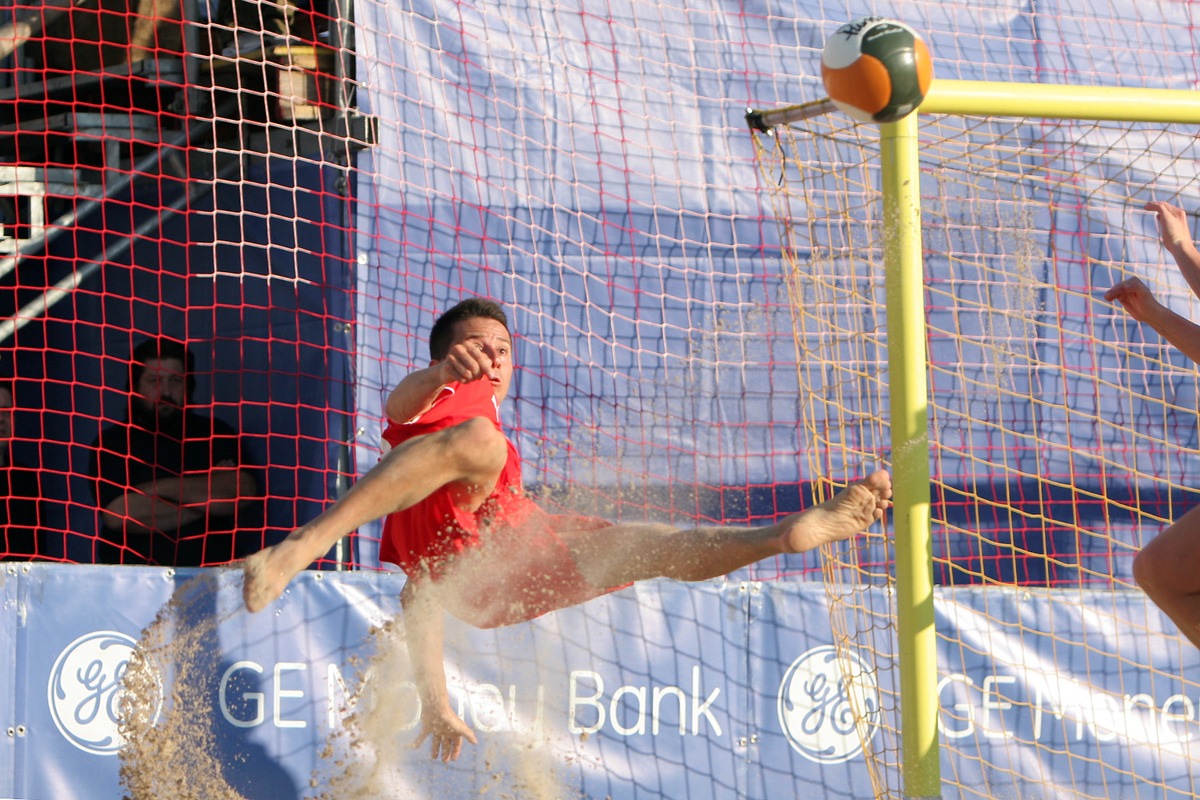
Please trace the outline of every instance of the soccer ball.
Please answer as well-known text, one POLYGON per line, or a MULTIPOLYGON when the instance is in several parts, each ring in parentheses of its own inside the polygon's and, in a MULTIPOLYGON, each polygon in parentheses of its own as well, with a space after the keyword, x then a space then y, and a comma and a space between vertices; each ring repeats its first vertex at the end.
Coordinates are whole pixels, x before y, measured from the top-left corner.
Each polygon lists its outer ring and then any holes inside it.
POLYGON ((874 16, 856 19, 839 27, 826 42, 822 56, 822 78, 830 100, 841 110, 859 122, 887 123, 899 120, 917 108, 925 97, 933 78, 933 67, 928 48, 912 28, 897 21, 874 16))

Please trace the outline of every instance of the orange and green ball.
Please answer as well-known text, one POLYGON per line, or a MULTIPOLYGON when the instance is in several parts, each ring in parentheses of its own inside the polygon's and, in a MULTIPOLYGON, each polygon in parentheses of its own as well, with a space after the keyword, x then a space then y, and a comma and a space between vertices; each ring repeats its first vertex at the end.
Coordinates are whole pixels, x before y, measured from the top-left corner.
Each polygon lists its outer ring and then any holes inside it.
POLYGON ((841 26, 827 39, 822 55, 822 76, 827 94, 838 108, 860 122, 884 123, 897 121, 915 110, 924 99, 933 78, 932 60, 927 46, 912 28, 895 20, 872 16, 860 18, 841 26))

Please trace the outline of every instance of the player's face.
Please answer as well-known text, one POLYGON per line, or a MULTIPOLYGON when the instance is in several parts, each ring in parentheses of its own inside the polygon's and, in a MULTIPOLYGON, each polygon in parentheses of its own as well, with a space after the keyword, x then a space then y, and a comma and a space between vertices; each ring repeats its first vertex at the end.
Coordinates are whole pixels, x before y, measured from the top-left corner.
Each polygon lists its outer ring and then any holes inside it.
POLYGON ((512 345, 511 337, 503 324, 490 318, 471 318, 457 324, 455 330, 456 335, 454 343, 465 343, 475 347, 485 354, 492 361, 492 369, 488 375, 497 401, 503 401, 509 390, 513 374, 512 345))
POLYGON ((166 359, 150 359, 145 362, 145 369, 135 389, 147 409, 160 418, 180 413, 186 400, 186 380, 183 363, 179 359, 170 358, 166 359))

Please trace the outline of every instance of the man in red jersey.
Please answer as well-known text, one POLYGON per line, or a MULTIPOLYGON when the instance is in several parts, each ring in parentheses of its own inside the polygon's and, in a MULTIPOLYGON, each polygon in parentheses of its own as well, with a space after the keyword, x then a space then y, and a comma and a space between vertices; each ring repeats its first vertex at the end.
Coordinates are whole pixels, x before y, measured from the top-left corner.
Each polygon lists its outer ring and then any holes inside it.
POLYGON ((422 703, 420 743, 431 737, 433 759, 457 760, 465 740, 476 742, 473 732, 450 708, 441 644, 445 611, 478 628, 514 624, 656 576, 689 581, 710 580, 771 556, 805 551, 854 535, 882 517, 891 497, 891 477, 882 469, 849 486, 825 502, 760 528, 714 527, 679 529, 659 523, 613 524, 592 517, 549 515, 523 493, 518 452, 503 434, 497 408, 508 392, 513 372, 512 339, 503 309, 493 301, 473 297, 458 304, 437 319, 430 336, 431 365, 407 375, 389 395, 385 408, 390 423, 384 437, 394 447, 339 500, 284 541, 248 558, 245 565, 244 601, 249 611, 258 611, 280 595, 290 580, 356 527, 387 515, 380 558, 402 566, 408 577, 401 594, 413 667, 422 703))

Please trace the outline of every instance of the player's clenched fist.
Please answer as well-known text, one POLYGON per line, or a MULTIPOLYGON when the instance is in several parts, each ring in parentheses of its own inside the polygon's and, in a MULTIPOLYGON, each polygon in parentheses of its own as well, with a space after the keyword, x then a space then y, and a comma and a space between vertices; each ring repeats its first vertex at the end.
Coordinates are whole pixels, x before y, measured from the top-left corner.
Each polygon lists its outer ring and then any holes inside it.
POLYGON ((490 343, 476 341, 457 344, 450 348, 446 356, 440 363, 444 383, 462 382, 467 383, 483 378, 491 378, 498 373, 498 353, 490 343))

